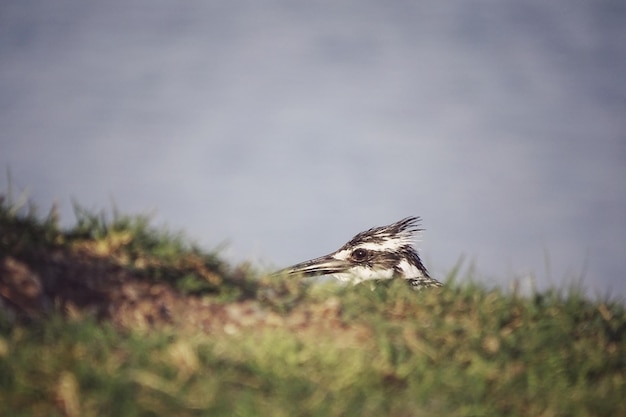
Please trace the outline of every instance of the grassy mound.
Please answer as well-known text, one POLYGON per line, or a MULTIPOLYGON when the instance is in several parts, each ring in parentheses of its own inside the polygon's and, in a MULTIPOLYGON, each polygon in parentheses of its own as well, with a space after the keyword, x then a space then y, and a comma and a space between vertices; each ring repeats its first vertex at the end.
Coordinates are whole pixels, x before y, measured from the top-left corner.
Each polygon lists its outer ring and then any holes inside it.
POLYGON ((206 253, 181 236, 152 228, 146 218, 114 215, 111 220, 78 208, 76 226, 60 231, 52 214, 43 220, 27 209, 17 209, 2 201, 0 211, 0 416, 174 416, 234 415, 309 416, 382 415, 405 416, 626 416, 626 313, 621 302, 592 301, 575 292, 550 291, 522 297, 449 279, 445 288, 415 292, 399 281, 371 288, 365 285, 352 287, 266 277, 242 267, 233 268, 221 261, 217 253, 206 253))

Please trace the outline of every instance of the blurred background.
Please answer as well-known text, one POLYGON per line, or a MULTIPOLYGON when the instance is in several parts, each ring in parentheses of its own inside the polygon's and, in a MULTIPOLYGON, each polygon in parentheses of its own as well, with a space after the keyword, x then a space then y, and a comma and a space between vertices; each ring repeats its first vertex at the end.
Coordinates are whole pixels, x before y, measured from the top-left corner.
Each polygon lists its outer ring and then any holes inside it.
POLYGON ((123 213, 155 213, 155 222, 184 232, 208 250, 227 244, 223 255, 232 262, 250 261, 264 271, 332 252, 359 231, 420 214, 425 230, 419 248, 434 277, 441 278, 463 257, 482 283, 508 288, 515 279, 545 287, 581 283, 590 296, 626 296, 626 3, 621 1, 567 0, 494 1, 486 0, 419 1, 216 1, 112 0, 105 2, 30 0, 11 0, 0 3, 0 168, 45 211, 57 201, 63 225, 73 224, 72 199, 93 210, 117 208, 123 213))

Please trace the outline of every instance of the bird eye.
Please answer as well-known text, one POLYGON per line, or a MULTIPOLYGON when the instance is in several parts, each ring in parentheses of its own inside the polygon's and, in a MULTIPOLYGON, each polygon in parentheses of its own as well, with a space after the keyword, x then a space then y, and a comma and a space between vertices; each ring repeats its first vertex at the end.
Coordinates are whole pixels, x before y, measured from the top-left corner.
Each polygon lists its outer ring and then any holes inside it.
POLYGON ((356 249, 352 254, 353 258, 357 261, 362 261, 366 259, 367 255, 367 251, 363 249, 356 249))

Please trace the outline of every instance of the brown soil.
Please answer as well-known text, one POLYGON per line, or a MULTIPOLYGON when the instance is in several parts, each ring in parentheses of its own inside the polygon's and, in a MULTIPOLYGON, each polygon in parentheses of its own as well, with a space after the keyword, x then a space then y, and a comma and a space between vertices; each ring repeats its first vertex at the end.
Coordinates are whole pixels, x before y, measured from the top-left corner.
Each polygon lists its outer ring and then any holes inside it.
POLYGON ((341 304, 337 298, 332 297, 320 303, 295 303, 287 310, 273 307, 273 298, 281 299, 280 287, 267 287, 259 286, 254 296, 241 297, 234 301, 224 302, 212 295, 190 295, 181 293, 167 283, 154 281, 133 273, 108 258, 86 253, 59 249, 55 251, 36 254, 24 259, 8 256, 0 257, 0 303, 0 308, 7 310, 18 319, 37 319, 58 310, 71 318, 91 314, 102 320, 109 320, 120 328, 144 331, 157 327, 173 327, 183 330, 230 334, 257 329, 282 327, 290 331, 329 335, 334 330, 342 329, 343 340, 356 342, 368 338, 370 331, 364 326, 347 326, 341 318, 341 304))

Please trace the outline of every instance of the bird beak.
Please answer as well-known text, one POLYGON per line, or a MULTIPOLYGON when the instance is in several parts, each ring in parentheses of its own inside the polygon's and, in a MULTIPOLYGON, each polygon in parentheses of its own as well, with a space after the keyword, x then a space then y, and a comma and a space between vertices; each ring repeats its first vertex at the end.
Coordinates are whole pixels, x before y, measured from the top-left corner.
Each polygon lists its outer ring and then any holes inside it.
POLYGON ((334 258, 330 255, 320 257, 296 264, 276 272, 274 275, 303 275, 307 276, 316 275, 330 275, 343 272, 350 268, 351 264, 347 261, 334 258))

